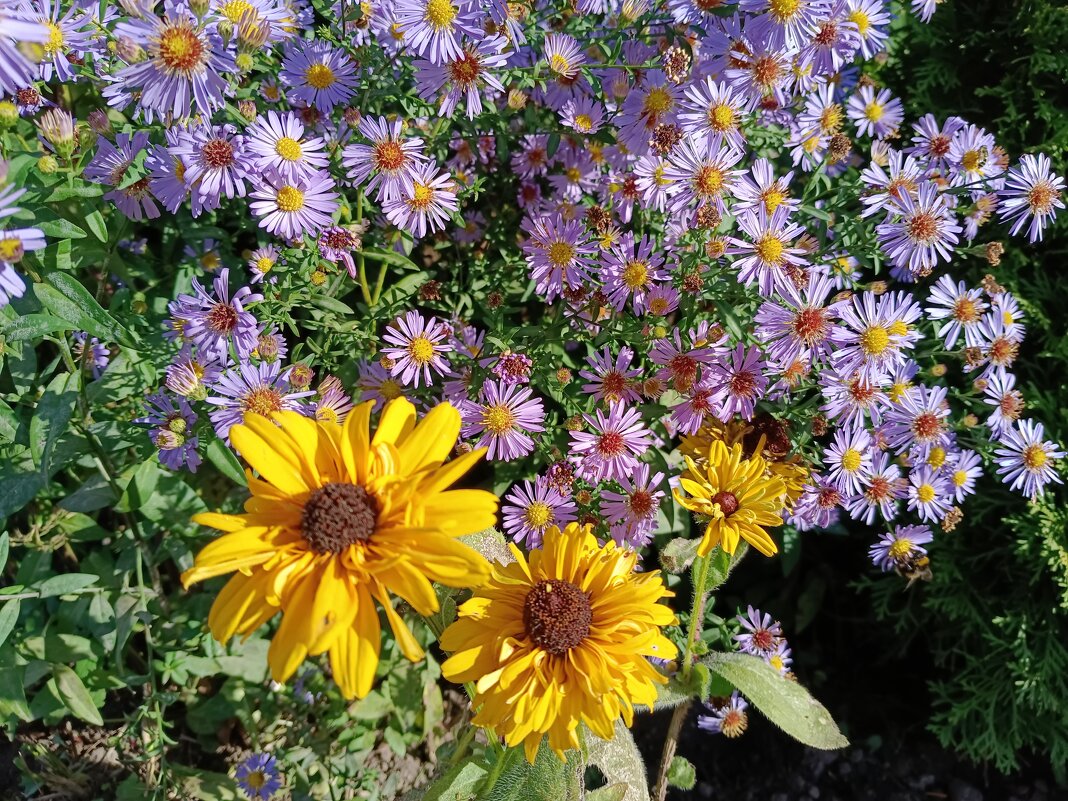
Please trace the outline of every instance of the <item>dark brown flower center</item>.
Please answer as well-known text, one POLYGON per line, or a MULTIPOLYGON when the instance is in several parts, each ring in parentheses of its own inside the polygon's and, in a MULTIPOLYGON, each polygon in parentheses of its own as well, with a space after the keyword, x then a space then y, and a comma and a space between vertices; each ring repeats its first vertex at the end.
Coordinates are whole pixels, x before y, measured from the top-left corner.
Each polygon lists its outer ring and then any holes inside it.
POLYGON ((345 483, 329 483, 312 492, 305 504, 301 524, 302 535, 311 549, 320 554, 338 554, 354 543, 367 541, 375 531, 379 512, 378 502, 362 486, 345 483))
POLYGON ((206 321, 208 328, 217 333, 228 334, 234 331, 237 327, 239 320, 238 312, 231 305, 222 303, 217 303, 210 310, 206 316, 206 321))
POLYGON ((719 505, 724 517, 728 517, 738 510, 740 504, 737 497, 734 493, 723 491, 719 491, 711 498, 711 502, 719 505))
POLYGON ((567 581, 554 579, 539 581, 528 594, 524 604, 523 619, 526 630, 534 644, 553 655, 560 655, 579 644, 588 636, 592 619, 592 611, 588 597, 579 588, 567 581))
POLYGON ((202 149, 202 156, 204 161, 209 167, 217 169, 229 166, 234 162, 234 154, 232 145, 224 139, 216 138, 206 142, 202 149))

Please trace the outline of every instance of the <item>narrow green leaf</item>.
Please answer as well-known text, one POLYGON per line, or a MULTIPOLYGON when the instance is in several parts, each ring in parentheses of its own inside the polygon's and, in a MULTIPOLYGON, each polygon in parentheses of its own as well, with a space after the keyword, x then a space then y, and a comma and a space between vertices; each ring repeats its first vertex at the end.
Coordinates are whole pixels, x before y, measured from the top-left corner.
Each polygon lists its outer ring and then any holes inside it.
POLYGON ((9 533, 5 531, 0 536, 0 575, 6 566, 10 547, 10 537, 9 533))
MULTIPOLYGON (((0 399, 0 443, 10 443, 14 441, 16 437, 19 424, 19 418, 15 411, 5 402, 0 399)), ((0 570, 2 570, 4 560, 0 560, 0 570)))
POLYGON ((126 487, 125 491, 115 507, 116 511, 125 513, 140 508, 152 497, 163 471, 157 457, 153 455, 141 463, 137 468, 126 487))
POLYGON ((2 646, 13 629, 17 621, 19 615, 21 600, 17 598, 16 599, 4 602, 0 606, 0 646, 2 646))
POLYGON ((80 378, 78 373, 61 373, 54 377, 38 402, 29 426, 29 440, 30 452, 35 464, 43 475, 49 475, 52 454, 57 441, 67 429, 74 410, 80 378))
POLYGON ((83 285, 71 275, 55 272, 47 276, 48 285, 34 284, 34 291, 41 303, 54 314, 74 324, 76 329, 82 330, 107 342, 116 342, 131 347, 135 344, 128 331, 105 311, 83 285))
POLYGON ((420 269, 414 262, 404 255, 391 250, 386 250, 378 248, 366 248, 360 251, 367 259, 381 262, 393 266, 397 266, 416 271, 420 269))
POLYGON ((210 462, 224 475, 241 486, 247 486, 247 480, 243 469, 235 454, 219 439, 213 439, 206 449, 206 454, 210 462))
POLYGON ((84 589, 96 583, 99 579, 98 575, 85 573, 68 573, 49 577, 36 586, 37 591, 42 599, 64 595, 84 589))
POLYGON ((309 303, 314 306, 329 311, 348 317, 356 317, 356 312, 352 308, 337 299, 328 296, 320 295, 309 297, 309 303))
POLYGON ((93 210, 86 215, 85 221, 91 232, 100 242, 106 243, 108 238, 108 233, 106 224, 103 216, 99 210, 93 210))
POLYGON ((61 318, 47 314, 27 314, 3 326, 0 332, 8 341, 37 340, 46 334, 73 329, 72 324, 61 318))
POLYGON ((53 203, 60 202, 76 198, 81 199, 86 199, 100 197, 104 192, 104 187, 98 184, 87 184, 77 185, 70 187, 63 186, 55 188, 50 195, 44 199, 46 203, 53 203))
POLYGON ((58 242, 51 243, 42 250, 38 251, 36 255, 45 266, 54 271, 70 271, 73 267, 71 256, 71 240, 64 239, 58 242))
POLYGON ((738 653, 715 653, 703 660, 713 673, 724 678, 746 696, 748 700, 770 720, 788 734, 806 745, 827 750, 842 748, 848 745, 848 741, 840 732, 829 712, 799 684, 782 676, 778 671, 756 656, 738 653))
POLYGON ((89 723, 99 726, 103 725, 103 720, 86 687, 76 673, 69 667, 65 665, 55 665, 53 669, 53 676, 50 680, 58 696, 75 716, 89 723))
POLYGON ((52 220, 45 220, 39 219, 35 221, 35 227, 39 228, 47 237, 58 239, 81 239, 87 236, 86 232, 81 228, 68 220, 61 218, 57 218, 52 220))

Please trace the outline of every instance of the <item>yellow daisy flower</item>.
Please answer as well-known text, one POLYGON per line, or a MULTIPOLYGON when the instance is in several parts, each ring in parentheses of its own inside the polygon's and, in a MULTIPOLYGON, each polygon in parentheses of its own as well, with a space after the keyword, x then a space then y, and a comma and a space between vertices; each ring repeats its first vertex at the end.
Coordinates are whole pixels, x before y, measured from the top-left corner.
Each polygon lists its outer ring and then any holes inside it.
POLYGON ((491 569, 485 559, 455 538, 496 524, 497 497, 477 489, 447 490, 484 454, 484 448, 443 464, 457 440, 461 416, 450 404, 438 405, 417 424, 415 407, 403 398, 387 403, 373 437, 369 434, 372 401, 354 408, 343 425, 310 419, 292 411, 277 412, 272 419, 250 413, 229 432, 233 445, 260 477, 246 470, 251 495, 242 514, 201 513, 193 520, 227 533, 204 548, 181 578, 184 585, 237 571, 214 601, 208 621, 213 636, 223 643, 238 633, 247 637, 281 610, 284 615, 267 654, 273 679, 285 682, 306 658, 328 652, 334 677, 346 698, 363 697, 371 689, 382 641, 375 601, 382 606, 401 651, 412 661, 422 658, 424 652, 392 605, 391 593, 401 597, 423 616, 439 610, 432 581, 453 587, 471 587, 485 582, 491 569))
POLYGON ((689 456, 685 457, 687 470, 680 478, 680 488, 673 491, 675 496, 683 507, 709 518, 698 552, 699 556, 705 556, 718 544, 729 554, 735 553, 740 537, 767 556, 776 554, 777 546, 764 528, 781 525, 783 521, 780 515, 786 499, 786 486, 780 477, 768 474, 768 465, 758 452, 744 460, 742 444, 735 444, 728 448, 721 439, 710 444, 708 461, 699 467, 689 456), (688 493, 690 497, 685 496, 680 489, 688 493))
POLYGON ((505 566, 495 563, 491 579, 459 608, 459 619, 445 630, 439 644, 453 655, 442 665, 445 677, 455 682, 476 682, 474 724, 491 728, 511 747, 523 743, 527 759, 533 763, 545 733, 550 747, 563 760, 565 750, 579 747, 577 728, 581 722, 602 739, 611 740, 620 714, 629 727, 635 705, 653 705, 657 694, 656 685, 667 681, 645 657, 674 658, 678 650, 661 632, 661 627, 676 622, 673 611, 657 601, 670 596, 657 571, 634 573, 637 554, 612 542, 600 547, 589 526, 571 523, 563 531, 554 526, 545 533, 542 549, 529 552, 529 561, 515 545, 509 546, 517 561, 505 566))

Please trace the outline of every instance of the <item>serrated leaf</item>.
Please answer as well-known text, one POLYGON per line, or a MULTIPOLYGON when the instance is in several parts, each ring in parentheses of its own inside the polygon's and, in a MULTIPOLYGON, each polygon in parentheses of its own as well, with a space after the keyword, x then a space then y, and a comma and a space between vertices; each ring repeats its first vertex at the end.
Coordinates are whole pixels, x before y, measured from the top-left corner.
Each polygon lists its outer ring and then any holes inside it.
POLYGON ((219 439, 213 439, 209 444, 206 450, 206 455, 211 463, 228 478, 241 486, 247 486, 247 479, 243 469, 236 455, 219 439))
POLYGON ((67 708, 77 717, 89 723, 99 726, 103 725, 103 720, 87 689, 81 679, 72 669, 65 665, 54 665, 53 670, 53 676, 50 681, 58 697, 62 699, 67 708))
POLYGON ((16 599, 3 602, 0 605, 0 646, 2 646, 13 629, 17 621, 21 606, 21 600, 17 598, 16 599))
POLYGON ((801 742, 812 747, 828 750, 846 747, 850 743, 841 733, 828 711, 799 684, 782 676, 778 671, 756 656, 737 653, 715 653, 703 660, 713 673, 727 680, 770 720, 785 732, 801 742))

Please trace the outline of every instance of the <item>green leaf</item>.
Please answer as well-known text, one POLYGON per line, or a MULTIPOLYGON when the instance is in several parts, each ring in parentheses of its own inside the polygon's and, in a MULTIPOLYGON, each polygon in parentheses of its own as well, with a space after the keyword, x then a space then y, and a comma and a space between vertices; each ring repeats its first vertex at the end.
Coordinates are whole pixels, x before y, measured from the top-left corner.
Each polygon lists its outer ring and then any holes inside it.
POLYGON ((38 402, 29 426, 29 443, 31 455, 41 474, 46 476, 50 474, 51 457, 57 441, 66 431, 73 414, 80 378, 78 373, 62 373, 55 376, 38 402))
POLYGON ((18 598, 4 602, 0 606, 0 646, 2 646, 13 629, 16 624, 19 614, 21 606, 21 600, 18 598))
POLYGON ((55 189, 49 196, 43 200, 47 203, 55 203, 77 198, 84 199, 99 197, 104 194, 104 187, 98 184, 83 184, 70 187, 62 186, 55 189))
POLYGON ((152 497, 163 471, 157 457, 153 455, 141 463, 137 468, 126 487, 125 491, 115 507, 116 511, 125 513, 140 508, 152 497))
POLYGON ((309 298, 309 303, 314 306, 329 311, 348 317, 356 317, 356 312, 352 308, 335 298, 323 295, 316 295, 309 298))
POLYGON ((694 765, 682 756, 675 756, 670 764, 667 775, 667 781, 669 785, 683 790, 692 790, 696 783, 696 771, 694 765))
POLYGON ((50 220, 39 219, 35 221, 35 227, 38 227, 46 236, 56 239, 81 239, 87 236, 86 232, 78 226, 63 218, 57 218, 50 220))
POLYGON ((77 330, 81 330, 108 342, 117 342, 128 347, 134 347, 135 343, 131 334, 107 312, 100 305, 84 286, 73 277, 65 273, 54 272, 47 276, 48 285, 42 284, 34 284, 34 291, 37 297, 44 306, 55 315, 72 323, 77 330))
POLYGON ((713 591, 724 584, 731 573, 748 552, 749 546, 744 541, 740 541, 733 555, 728 554, 718 546, 711 551, 708 558, 711 560, 707 585, 708 591, 713 591))
POLYGON ((424 794, 416 796, 424 801, 470 801, 476 797, 476 790, 484 780, 487 775, 487 768, 474 761, 465 761, 453 767, 429 787, 424 794))
POLYGON ((661 550, 660 557, 661 566, 667 571, 678 575, 686 571, 694 559, 701 540, 695 539, 677 538, 672 540, 661 550))
POLYGON ((85 573, 68 573, 49 577, 35 587, 41 598, 57 597, 84 589, 96 583, 99 579, 98 575, 85 573))
POLYGON ((12 718, 16 718, 28 722, 34 718, 26 700, 24 686, 25 665, 16 667, 0 669, 0 720, 6 720, 12 718))
MULTIPOLYGON (((19 419, 15 411, 5 402, 0 399, 0 444, 14 442, 19 425, 19 419)), ((2 560, 0 560, 0 570, 2 570, 2 560)))
POLYGON ((616 720, 615 736, 611 741, 606 741, 588 732, 586 738, 590 764, 594 765, 602 774, 608 782, 614 785, 623 784, 626 788, 624 794, 615 796, 623 801, 649 801, 649 796, 645 765, 631 732, 620 720, 616 720))
POLYGON ((5 567, 6 567, 10 546, 10 537, 9 533, 5 531, 0 536, 0 574, 2 574, 5 567))
POLYGON ((0 331, 8 341, 36 340, 47 334, 62 331, 71 330, 72 325, 59 317, 47 314, 26 314, 0 328, 0 331))
POLYGON ((216 438, 211 441, 206 450, 206 454, 210 462, 225 476, 241 486, 247 486, 247 480, 243 469, 235 454, 228 448, 222 440, 216 438))
POLYGON ((839 730, 828 711, 795 681, 786 678, 759 657, 737 653, 715 653, 703 660, 713 673, 727 680, 770 720, 788 734, 806 745, 827 750, 846 747, 849 743, 839 730))
POLYGON ((51 270, 62 271, 69 271, 73 269, 71 254, 71 240, 65 239, 51 244, 36 253, 40 261, 51 270))
POLYGON ((53 676, 50 682, 58 697, 62 699, 67 708, 77 717, 89 723, 99 726, 103 725, 103 720, 86 687, 76 673, 66 665, 55 665, 53 669, 53 676))
POLYGON ((106 243, 108 239, 108 233, 106 224, 103 216, 99 210, 93 210, 86 215, 85 222, 94 236, 101 242, 106 243))
POLYGON ((378 248, 364 248, 361 252, 367 259, 382 262, 388 265, 402 267, 408 270, 420 271, 420 268, 413 261, 406 256, 391 250, 387 250, 378 248))
POLYGON ((505 755, 506 764, 491 788, 481 789, 477 797, 480 801, 577 801, 581 796, 581 761, 574 752, 568 752, 568 762, 562 762, 544 743, 538 753, 533 765, 527 762, 522 748, 509 749, 505 755))
POLYGON ((629 787, 625 784, 610 784, 587 792, 586 797, 586 801, 624 801, 629 787))

